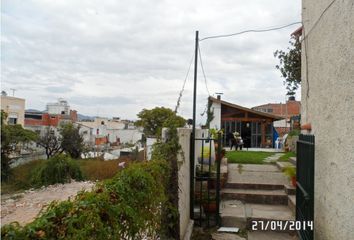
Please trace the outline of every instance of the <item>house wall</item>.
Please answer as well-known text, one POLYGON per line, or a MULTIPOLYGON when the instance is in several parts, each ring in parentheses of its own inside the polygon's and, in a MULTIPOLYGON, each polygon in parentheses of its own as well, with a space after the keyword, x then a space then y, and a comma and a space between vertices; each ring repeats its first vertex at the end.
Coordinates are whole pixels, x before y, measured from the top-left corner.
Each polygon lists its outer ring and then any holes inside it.
MULTIPOLYGON (((10 117, 14 117, 17 118, 17 124, 24 126, 25 103, 25 99, 18 98, 9 96, 1 96, 1 110, 2 110, 8 114, 8 118, 10 117)), ((7 123, 8 119, 4 122, 7 123)))
POLYGON ((138 141, 142 139, 142 133, 140 130, 136 129, 120 129, 116 131, 117 137, 119 137, 121 143, 130 143, 134 144, 138 141))
POLYGON ((305 41, 302 41, 302 82, 301 86, 302 104, 302 124, 311 123, 311 133, 315 135, 316 140, 315 147, 315 216, 314 227, 315 239, 325 240, 336 239, 353 239, 354 197, 354 173, 353 169, 354 163, 354 66, 354 0, 337 0, 328 9, 314 28, 314 24, 332 0, 302 0, 302 20, 304 27, 305 41))

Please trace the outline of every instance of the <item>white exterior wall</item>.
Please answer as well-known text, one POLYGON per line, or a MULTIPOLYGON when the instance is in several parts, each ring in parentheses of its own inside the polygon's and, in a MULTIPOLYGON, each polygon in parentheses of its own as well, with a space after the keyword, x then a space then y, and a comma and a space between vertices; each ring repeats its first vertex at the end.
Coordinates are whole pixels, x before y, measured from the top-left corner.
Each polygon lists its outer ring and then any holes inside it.
POLYGON ((119 137, 121 143, 131 143, 133 144, 140 140, 141 140, 142 136, 143 133, 140 130, 136 129, 120 129, 116 131, 117 137, 119 137))
POLYGON ((56 103, 48 103, 47 106, 47 112, 50 114, 62 114, 62 112, 65 112, 66 115, 69 115, 70 113, 70 107, 66 101, 62 99, 58 99, 58 102, 56 103))
POLYGON ((354 0, 338 0, 325 12, 315 28, 313 28, 316 21, 331 2, 331 0, 303 0, 303 18, 306 40, 302 42, 302 100, 302 124, 308 123, 312 124, 312 132, 315 136, 315 219, 314 233, 317 240, 345 239, 353 239, 354 196, 354 111, 354 0))
POLYGON ((220 130, 221 128, 221 103, 219 102, 215 102, 215 100, 212 104, 211 109, 211 111, 213 111, 214 118, 213 119, 210 123, 210 128, 212 128, 220 130))
POLYGON ((193 226, 193 222, 190 218, 190 163, 189 159, 190 147, 190 141, 191 129, 181 128, 179 130, 178 128, 179 143, 181 146, 182 151, 178 156, 178 166, 179 166, 178 170, 179 198, 178 207, 179 211, 180 225, 180 235, 181 239, 189 239, 193 226))
MULTIPOLYGON (((17 124, 24 126, 25 103, 25 99, 18 98, 9 96, 1 96, 1 110, 2 110, 8 114, 8 118, 16 118, 17 120, 17 124)), ((6 119, 5 123, 7 123, 8 119, 6 119)))
POLYGON ((92 145, 96 144, 95 143, 95 138, 93 134, 93 129, 87 126, 75 124, 78 125, 80 128, 79 133, 82 134, 83 138, 85 143, 92 145))
POLYGON ((146 154, 147 160, 151 160, 152 152, 152 150, 153 144, 157 142, 157 138, 146 138, 146 154))

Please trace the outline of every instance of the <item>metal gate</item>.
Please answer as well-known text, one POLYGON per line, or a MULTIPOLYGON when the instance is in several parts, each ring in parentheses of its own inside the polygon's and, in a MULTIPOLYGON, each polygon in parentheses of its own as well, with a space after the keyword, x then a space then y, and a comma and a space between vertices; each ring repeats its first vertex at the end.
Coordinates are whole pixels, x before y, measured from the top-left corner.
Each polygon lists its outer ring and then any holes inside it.
POLYGON ((191 210, 191 218, 194 219, 196 225, 207 228, 220 225, 220 167, 222 143, 222 137, 220 133, 217 140, 210 137, 206 138, 195 138, 193 141, 193 133, 190 141, 195 143, 200 142, 194 146, 201 146, 200 150, 201 154, 196 156, 191 147, 191 174, 193 174, 191 180, 191 194, 190 198, 191 202, 190 206, 191 210), (212 155, 215 142, 218 144, 214 154, 212 155))
POLYGON ((314 171, 315 141, 315 137, 312 135, 305 135, 301 134, 297 143, 297 172, 296 177, 297 181, 296 198, 296 220, 305 223, 306 228, 303 228, 297 232, 301 240, 312 240, 313 236, 314 204, 314 171))

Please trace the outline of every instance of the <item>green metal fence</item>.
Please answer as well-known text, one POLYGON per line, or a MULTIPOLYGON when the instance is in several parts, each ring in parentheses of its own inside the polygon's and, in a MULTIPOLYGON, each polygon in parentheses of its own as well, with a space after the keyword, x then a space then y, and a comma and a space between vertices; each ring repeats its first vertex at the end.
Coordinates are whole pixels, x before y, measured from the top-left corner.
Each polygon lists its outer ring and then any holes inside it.
POLYGON ((301 240, 313 240, 314 202, 314 170, 315 148, 315 137, 312 135, 305 135, 301 134, 297 143, 297 172, 296 177, 297 181, 296 198, 296 220, 303 223, 305 222, 307 227, 302 229, 297 232, 301 240))

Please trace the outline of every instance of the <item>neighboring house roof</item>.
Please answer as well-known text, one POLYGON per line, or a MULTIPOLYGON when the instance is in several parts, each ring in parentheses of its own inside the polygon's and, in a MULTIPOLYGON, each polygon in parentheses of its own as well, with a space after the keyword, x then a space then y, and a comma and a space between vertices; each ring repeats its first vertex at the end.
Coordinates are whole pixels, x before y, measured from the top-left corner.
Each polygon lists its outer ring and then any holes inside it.
POLYGON ((297 29, 292 33, 291 32, 291 36, 293 36, 298 37, 302 35, 303 26, 302 26, 297 29))
POLYGON ((269 118, 271 118, 275 120, 279 120, 284 118, 282 117, 271 114, 258 111, 245 107, 239 105, 224 101, 225 100, 220 100, 216 98, 210 96, 209 99, 210 101, 220 103, 223 105, 228 106, 232 108, 238 109, 244 111, 254 114, 269 118))
POLYGON ((76 124, 90 129, 94 129, 94 128, 78 122, 73 123, 76 124))
POLYGON ((286 115, 289 117, 296 115, 299 115, 301 110, 301 103, 300 101, 292 100, 290 101, 285 102, 287 103, 271 103, 260 105, 251 108, 254 110, 259 111, 261 111, 258 109, 272 109, 272 113, 273 115, 282 116, 284 117, 286 115))

